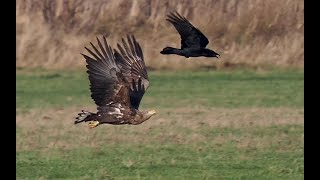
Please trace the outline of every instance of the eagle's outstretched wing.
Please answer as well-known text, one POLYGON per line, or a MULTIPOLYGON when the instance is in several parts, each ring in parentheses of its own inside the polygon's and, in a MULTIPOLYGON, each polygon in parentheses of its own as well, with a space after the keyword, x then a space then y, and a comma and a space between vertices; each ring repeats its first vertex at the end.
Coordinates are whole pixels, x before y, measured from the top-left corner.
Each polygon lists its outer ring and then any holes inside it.
POLYGON ((116 49, 114 55, 116 59, 116 62, 126 80, 130 85, 130 92, 129 90, 131 104, 133 108, 138 109, 142 98, 145 92, 149 86, 149 81, 147 72, 143 56, 142 50, 139 44, 136 40, 133 35, 127 35, 127 42, 122 38, 122 46, 118 44, 119 53, 116 49))
POLYGON ((173 13, 171 12, 166 20, 172 23, 180 35, 181 39, 181 49, 188 48, 204 48, 209 42, 206 36, 199 30, 192 25, 186 18, 182 16, 177 12, 176 11, 173 13))
POLYGON ((130 106, 130 101, 128 93, 129 88, 126 84, 121 73, 119 68, 116 64, 114 54, 111 47, 107 43, 106 38, 103 36, 104 47, 97 37, 98 46, 99 44, 100 51, 90 42, 91 45, 95 52, 95 53, 86 47, 85 46, 86 50, 95 58, 92 58, 86 55, 82 54, 86 60, 87 64, 87 72, 89 76, 91 95, 92 98, 100 109, 112 103, 121 103, 119 104, 130 106))

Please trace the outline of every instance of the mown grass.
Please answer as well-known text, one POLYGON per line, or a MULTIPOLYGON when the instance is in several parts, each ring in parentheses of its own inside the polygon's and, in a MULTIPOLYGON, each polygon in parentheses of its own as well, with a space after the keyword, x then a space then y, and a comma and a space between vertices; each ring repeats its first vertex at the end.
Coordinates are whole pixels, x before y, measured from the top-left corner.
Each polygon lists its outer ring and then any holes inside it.
POLYGON ((41 71, 37 73, 27 74, 28 75, 18 73, 16 79, 16 97, 17 111, 19 114, 22 110, 24 112, 33 108, 67 107, 74 104, 79 104, 83 103, 87 104, 91 103, 90 96, 88 80, 85 73, 59 72, 43 72, 41 71))
MULTIPOLYGON (((213 71, 203 72, 199 71, 189 72, 149 72, 151 85, 143 98, 142 107, 178 107, 182 105, 185 107, 193 107, 197 106, 204 107, 212 106, 217 107, 235 108, 240 107, 278 107, 282 106, 291 107, 304 107, 304 75, 302 70, 294 70, 288 71, 282 70, 276 70, 269 72, 259 73, 248 70, 240 70, 236 71, 213 71)), ((45 72, 39 71, 37 73, 25 74, 21 73, 17 73, 16 82, 16 99, 18 112, 25 111, 34 108, 65 107, 75 104, 83 104, 83 107, 93 103, 90 97, 89 86, 89 82, 85 72, 71 71, 73 72, 59 71, 45 72)))
MULTIPOLYGON (((276 150, 281 148, 281 144, 263 149, 255 149, 254 147, 243 149, 239 149, 231 142, 219 146, 215 146, 210 143, 181 145, 177 144, 152 144, 134 145, 130 144, 110 145, 105 145, 96 149, 86 148, 82 148, 71 150, 55 150, 48 153, 40 153, 36 151, 22 152, 17 152, 17 167, 18 165, 17 177, 32 178, 44 177, 48 179, 56 179, 60 178, 65 179, 105 179, 109 178, 122 179, 233 179, 303 179, 303 162, 302 149, 300 142, 295 142, 291 147, 297 150, 280 152, 276 150)), ((293 134, 299 137, 304 130, 300 127, 296 127, 293 134)), ((260 129, 262 134, 265 129, 260 129)), ((289 129, 289 126, 282 129, 289 129)))
POLYGON ((301 134, 303 134, 303 127, 298 125, 288 125, 286 126, 251 129, 238 129, 218 130, 220 136, 227 136, 234 133, 238 136, 253 135, 262 136, 266 139, 272 139, 282 134, 287 134, 289 138, 280 139, 261 148, 250 145, 246 147, 238 147, 235 140, 221 144, 217 144, 213 141, 217 135, 213 129, 209 132, 204 132, 208 142, 199 143, 195 142, 190 144, 168 143, 160 144, 156 142, 145 144, 122 143, 109 145, 107 140, 103 146, 92 148, 84 148, 80 147, 76 149, 66 150, 62 148, 49 150, 44 152, 38 150, 30 151, 17 152, 17 177, 34 179, 42 177, 46 179, 106 179, 110 178, 121 179, 230 179, 303 179, 304 170, 303 145, 301 142, 301 134))
POLYGON ((95 109, 89 93, 87 75, 80 71, 23 71, 17 70, 17 113, 16 141, 17 149, 16 153, 17 179, 304 179, 304 127, 303 123, 304 91, 303 87, 304 72, 300 70, 276 70, 260 72, 249 70, 195 72, 150 72, 151 85, 142 102, 141 109, 156 109, 158 114, 146 122, 138 126, 100 126, 94 129, 88 129, 85 124, 73 125, 73 118, 80 109, 95 109))

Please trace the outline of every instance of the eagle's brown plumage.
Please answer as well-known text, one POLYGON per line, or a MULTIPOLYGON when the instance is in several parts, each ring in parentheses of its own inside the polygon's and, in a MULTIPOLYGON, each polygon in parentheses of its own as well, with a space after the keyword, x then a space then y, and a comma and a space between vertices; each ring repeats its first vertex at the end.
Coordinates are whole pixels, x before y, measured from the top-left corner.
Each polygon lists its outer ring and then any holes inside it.
POLYGON ((118 125, 123 124, 140 124, 148 119, 155 114, 154 110, 146 112, 140 112, 138 109, 142 98, 149 85, 149 79, 143 57, 143 53, 139 44, 136 40, 133 35, 127 35, 127 42, 122 38, 122 46, 118 44, 118 50, 113 50, 108 44, 105 37, 103 36, 103 45, 97 37, 97 40, 100 51, 90 42, 94 52, 85 47, 86 49, 94 58, 82 54, 86 60, 90 84, 91 96, 97 106, 98 113, 87 112, 83 110, 76 119, 75 124, 82 122, 89 122, 89 127, 95 127, 101 124, 105 123, 118 125))

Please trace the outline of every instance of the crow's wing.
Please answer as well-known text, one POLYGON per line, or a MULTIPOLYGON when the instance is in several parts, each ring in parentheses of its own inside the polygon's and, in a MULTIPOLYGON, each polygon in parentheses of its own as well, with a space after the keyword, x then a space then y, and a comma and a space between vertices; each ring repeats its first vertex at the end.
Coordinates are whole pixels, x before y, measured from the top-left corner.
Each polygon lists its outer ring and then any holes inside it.
POLYGON ((181 39, 181 49, 188 48, 204 48, 209 42, 206 36, 199 30, 192 25, 187 19, 176 12, 172 13, 172 11, 168 16, 167 20, 174 25, 174 26, 180 35, 181 39))

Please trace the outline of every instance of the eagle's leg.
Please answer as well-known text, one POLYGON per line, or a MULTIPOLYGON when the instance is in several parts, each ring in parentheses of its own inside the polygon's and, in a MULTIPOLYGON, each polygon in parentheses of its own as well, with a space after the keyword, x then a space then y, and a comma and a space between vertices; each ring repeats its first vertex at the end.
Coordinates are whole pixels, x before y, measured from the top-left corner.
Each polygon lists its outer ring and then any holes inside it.
POLYGON ((83 111, 78 114, 78 117, 76 117, 76 121, 74 122, 75 124, 83 122, 89 122, 88 124, 90 128, 98 127, 97 126, 101 123, 97 120, 99 120, 99 116, 97 116, 97 114, 82 110, 83 111))
POLYGON ((94 128, 98 126, 100 123, 99 121, 93 120, 94 121, 89 121, 89 123, 88 124, 90 128, 94 128))

